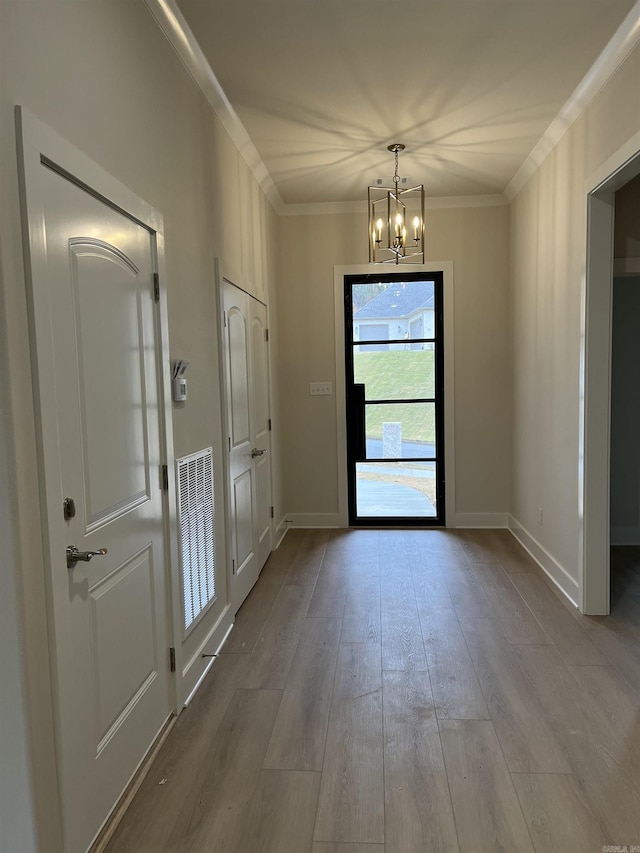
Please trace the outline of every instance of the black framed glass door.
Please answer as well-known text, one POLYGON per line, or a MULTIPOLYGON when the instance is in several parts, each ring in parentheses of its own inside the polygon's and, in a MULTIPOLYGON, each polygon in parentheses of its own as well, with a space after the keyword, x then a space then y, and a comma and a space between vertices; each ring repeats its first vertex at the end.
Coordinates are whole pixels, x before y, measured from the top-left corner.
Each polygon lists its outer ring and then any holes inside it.
POLYGON ((443 273, 433 273, 345 276, 344 284, 348 487, 349 491, 349 523, 355 525, 441 525, 445 524, 444 430, 443 280, 443 273))

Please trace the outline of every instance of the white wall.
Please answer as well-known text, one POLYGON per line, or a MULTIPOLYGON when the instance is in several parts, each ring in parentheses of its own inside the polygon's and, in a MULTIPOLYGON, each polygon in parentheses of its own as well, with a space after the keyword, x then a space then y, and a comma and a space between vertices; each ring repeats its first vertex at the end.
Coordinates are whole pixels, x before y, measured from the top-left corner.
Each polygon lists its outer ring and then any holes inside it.
MULTIPOLYGON (((15 558, 13 528, 14 515, 11 505, 10 473, 7 456, 10 441, 7 433, 6 378, 4 372, 0 376, 0 483, 9 488, 0 488, 0 540, 2 551, 0 563, 0 678, 2 701, 0 705, 0 826, 0 850, 27 853, 36 850, 37 842, 32 796, 31 762, 26 724, 24 662, 22 631, 19 616, 19 578, 15 558)), ((6 354, 0 344, 0 357, 4 363, 6 354)))
MULTIPOLYGON (((455 403, 456 425, 455 456, 457 513, 479 518, 483 515, 505 516, 509 507, 510 421, 511 382, 508 285, 509 251, 508 207, 504 206, 433 209, 426 213, 427 260, 453 261, 455 289, 455 403)), ((338 484, 336 434, 336 402, 333 396, 309 397, 309 381, 336 381, 336 371, 345 368, 335 360, 333 265, 368 263, 367 225, 365 213, 282 216, 278 223, 280 231, 280 274, 278 300, 281 415, 287 458, 284 474, 284 501, 288 513, 326 517, 330 522, 338 512, 338 484)))
MULTIPOLYGON (((39 524, 35 440, 14 133, 14 105, 22 105, 164 214, 171 357, 189 357, 189 402, 172 410, 176 456, 213 444, 220 466, 222 454, 217 328, 214 286, 214 258, 219 257, 241 277, 244 287, 267 302, 275 284, 275 215, 241 156, 140 0, 128 2, 69 0, 58 2, 0 2, 0 213, 2 302, 6 319, 0 327, 4 376, 8 378, 6 414, 10 438, 1 433, 2 447, 10 462, 12 516, 5 515, 9 487, 4 477, 0 485, 3 534, 7 524, 14 541, 19 584, 24 593, 23 632, 17 634, 9 619, 10 653, 20 660, 19 640, 24 643, 24 681, 30 716, 28 729, 33 754, 38 756, 38 771, 33 778, 33 800, 42 851, 60 849, 47 649, 46 610, 39 524)), ((2 763, 2 772, 22 773, 18 732, 15 763, 2 763)), ((279 473, 276 467, 274 485, 276 513, 283 515, 279 473)), ((20 707, 17 691, 6 712, 20 707)), ((19 688, 20 671, 11 676, 19 688)))
POLYGON ((521 525, 530 541, 537 543, 562 582, 575 593, 579 562, 579 506, 578 481, 580 458, 581 307, 586 261, 586 198, 588 179, 640 129, 640 49, 636 48, 621 64, 516 197, 511 205, 512 289, 511 318, 513 358, 513 451, 511 501, 512 523, 521 525), (543 525, 539 525, 539 509, 543 509, 543 525))

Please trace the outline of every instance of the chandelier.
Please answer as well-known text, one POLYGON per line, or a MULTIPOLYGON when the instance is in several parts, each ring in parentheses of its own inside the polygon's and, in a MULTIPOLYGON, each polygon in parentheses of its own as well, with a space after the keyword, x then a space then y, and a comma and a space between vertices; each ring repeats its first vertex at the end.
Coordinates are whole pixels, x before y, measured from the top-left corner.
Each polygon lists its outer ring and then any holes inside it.
POLYGON ((425 203, 424 186, 420 185, 408 188, 401 188, 401 179, 398 169, 398 153, 405 149, 405 144, 395 143, 386 147, 395 154, 395 172, 393 178, 394 187, 368 186, 369 236, 369 263, 424 263, 424 211, 425 203))

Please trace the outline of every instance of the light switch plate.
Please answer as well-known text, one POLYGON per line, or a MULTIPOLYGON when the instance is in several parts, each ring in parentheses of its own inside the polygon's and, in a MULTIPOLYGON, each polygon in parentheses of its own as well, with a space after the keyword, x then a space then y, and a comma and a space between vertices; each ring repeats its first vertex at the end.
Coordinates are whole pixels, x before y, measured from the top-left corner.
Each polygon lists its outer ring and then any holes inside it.
POLYGON ((310 395, 314 396, 319 395, 332 395, 332 382, 314 382, 310 383, 309 390, 310 395))

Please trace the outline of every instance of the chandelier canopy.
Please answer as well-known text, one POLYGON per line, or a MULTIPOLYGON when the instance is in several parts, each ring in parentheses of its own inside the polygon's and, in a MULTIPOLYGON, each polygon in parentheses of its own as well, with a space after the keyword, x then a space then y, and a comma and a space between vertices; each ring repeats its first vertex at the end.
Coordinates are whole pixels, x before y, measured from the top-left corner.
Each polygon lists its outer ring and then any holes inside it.
POLYGON ((424 210, 425 204, 424 185, 419 185, 408 188, 401 188, 401 178, 399 174, 399 152, 405 149, 405 144, 394 143, 386 147, 395 155, 395 170, 393 178, 394 187, 368 186, 369 263, 424 263, 424 210))

